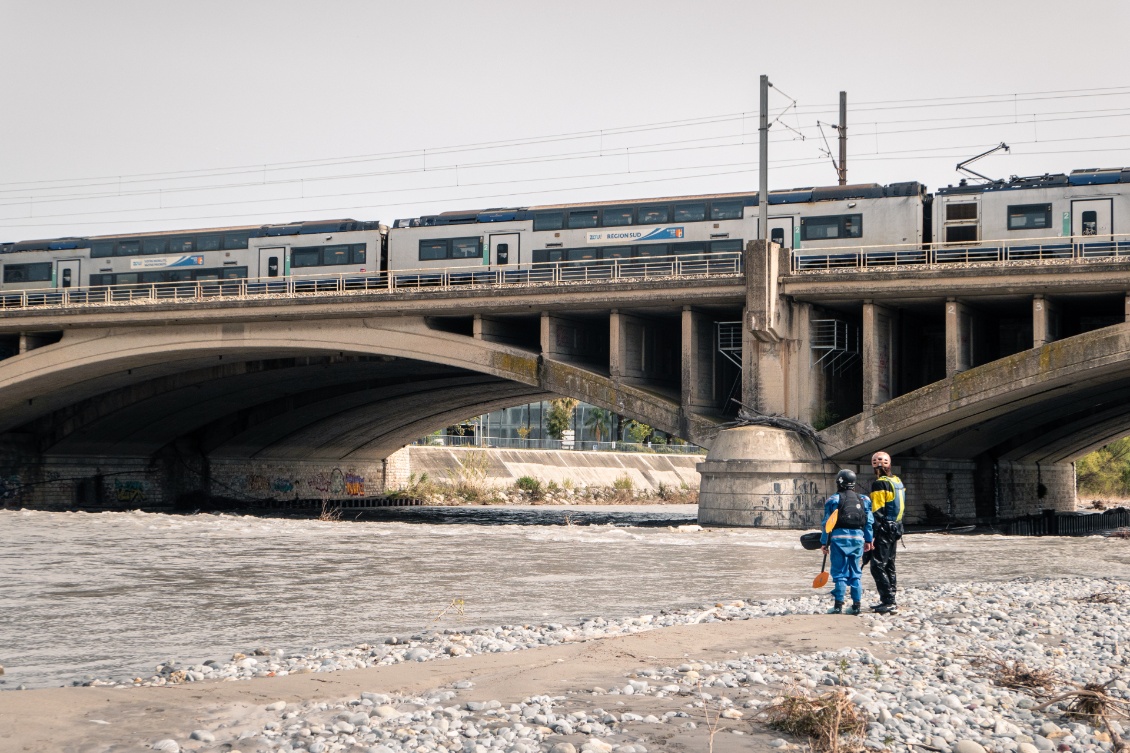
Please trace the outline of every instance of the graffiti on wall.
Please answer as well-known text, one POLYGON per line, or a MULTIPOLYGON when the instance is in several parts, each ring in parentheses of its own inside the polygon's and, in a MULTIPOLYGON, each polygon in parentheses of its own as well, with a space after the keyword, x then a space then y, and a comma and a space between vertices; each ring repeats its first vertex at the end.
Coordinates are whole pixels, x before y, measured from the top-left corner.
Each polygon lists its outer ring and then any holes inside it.
POLYGON ((316 498, 330 496, 343 496, 360 497, 365 495, 365 477, 354 469, 345 470, 336 467, 326 471, 317 471, 304 475, 290 475, 266 473, 257 473, 242 475, 235 475, 229 480, 225 479, 224 483, 231 489, 249 496, 264 498, 286 495, 301 498, 316 498))
POLYGON ((133 504, 139 504, 147 501, 146 486, 146 482, 141 480, 121 479, 115 479, 113 485, 114 498, 118 503, 133 504))
POLYGON ((19 500, 23 494, 23 485, 22 481, 18 475, 0 475, 0 501, 19 500))

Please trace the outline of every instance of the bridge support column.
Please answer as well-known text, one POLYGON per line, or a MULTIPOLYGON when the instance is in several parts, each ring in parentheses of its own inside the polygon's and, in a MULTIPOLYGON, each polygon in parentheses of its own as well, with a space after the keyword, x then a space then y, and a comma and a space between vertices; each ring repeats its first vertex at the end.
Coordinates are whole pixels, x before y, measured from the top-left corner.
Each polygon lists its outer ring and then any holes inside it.
POLYGON ((1125 321, 1130 322, 1130 292, 1125 297, 1125 301, 1124 305, 1125 309, 1125 321))
POLYGON ((973 365, 973 314, 963 303, 947 298, 946 307, 945 332, 946 340, 946 377, 971 369, 973 365))
POLYGON ((1041 295, 1035 295, 1033 299, 1033 347, 1040 347, 1060 339, 1060 312, 1057 304, 1041 295))
POLYGON ((869 301, 863 301, 863 406, 865 410, 870 410, 896 396, 895 375, 897 312, 869 301))
POLYGON ((689 306, 684 306, 681 317, 682 344, 681 357, 681 402, 684 412, 690 413, 694 409, 712 406, 714 379, 713 369, 714 355, 714 342, 712 322, 705 315, 695 311, 689 306))
POLYGON ((830 490, 827 486, 834 475, 823 462, 816 446, 796 433, 770 427, 748 426, 724 430, 717 436, 705 461, 697 465, 700 474, 699 523, 710 526, 743 526, 802 529, 817 526, 822 518, 823 502, 830 490))

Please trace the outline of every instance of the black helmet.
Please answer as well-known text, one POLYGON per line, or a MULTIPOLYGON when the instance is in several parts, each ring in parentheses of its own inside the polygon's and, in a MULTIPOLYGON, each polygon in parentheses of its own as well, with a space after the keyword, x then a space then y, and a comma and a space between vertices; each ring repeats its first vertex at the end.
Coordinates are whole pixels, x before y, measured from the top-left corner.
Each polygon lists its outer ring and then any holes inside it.
POLYGON ((845 469, 839 472, 836 478, 837 489, 849 489, 854 488, 856 481, 856 475, 853 471, 845 469))

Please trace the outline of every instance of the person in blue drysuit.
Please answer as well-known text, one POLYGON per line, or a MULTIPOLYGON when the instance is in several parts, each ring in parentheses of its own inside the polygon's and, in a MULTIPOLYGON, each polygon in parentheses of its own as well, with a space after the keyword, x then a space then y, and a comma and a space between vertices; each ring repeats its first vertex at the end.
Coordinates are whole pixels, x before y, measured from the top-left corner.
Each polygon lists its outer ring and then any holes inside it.
POLYGON ((843 614, 845 590, 850 588, 853 603, 848 613, 856 615, 861 614, 861 558, 864 552, 872 549, 874 519, 869 498, 855 491, 856 474, 849 470, 841 470, 836 479, 837 493, 828 498, 825 504, 821 538, 822 551, 831 555, 831 577, 834 582, 833 594, 834 606, 829 610, 830 614, 843 614), (831 532, 826 531, 828 521, 834 511, 838 511, 837 520, 831 532))

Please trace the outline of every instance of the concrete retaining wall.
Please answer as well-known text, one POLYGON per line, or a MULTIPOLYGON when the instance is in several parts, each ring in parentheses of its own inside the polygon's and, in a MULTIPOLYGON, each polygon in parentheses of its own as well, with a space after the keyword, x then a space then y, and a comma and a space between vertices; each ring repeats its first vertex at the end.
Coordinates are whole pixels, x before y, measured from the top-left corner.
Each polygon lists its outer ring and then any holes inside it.
POLYGON ((699 476, 696 466, 702 459, 702 455, 670 455, 662 454, 571 451, 453 448, 412 446, 406 449, 410 471, 418 477, 422 472, 439 481, 457 481, 466 467, 485 467, 485 484, 496 487, 509 487, 520 477, 530 476, 544 483, 552 481, 560 485, 567 480, 575 486, 611 487, 618 479, 627 476, 636 490, 657 490, 660 484, 677 489, 684 485, 692 489, 699 488, 699 476))

